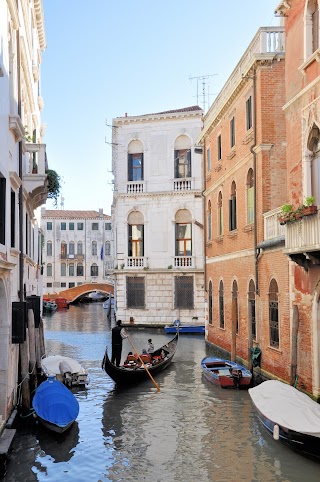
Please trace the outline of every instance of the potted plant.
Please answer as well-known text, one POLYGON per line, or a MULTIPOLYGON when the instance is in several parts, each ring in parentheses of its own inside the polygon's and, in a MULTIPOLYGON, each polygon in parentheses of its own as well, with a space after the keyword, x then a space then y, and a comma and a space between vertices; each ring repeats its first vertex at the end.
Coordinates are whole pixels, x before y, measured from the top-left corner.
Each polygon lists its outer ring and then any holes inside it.
POLYGON ((303 216, 311 215, 316 213, 318 209, 316 205, 314 204, 315 200, 315 196, 305 197, 305 203, 303 204, 302 215, 303 216))
POLYGON ((281 208, 281 210, 282 214, 278 217, 280 224, 283 225, 287 222, 291 220, 293 220, 293 213, 294 215, 293 205, 291 204, 284 204, 281 208))

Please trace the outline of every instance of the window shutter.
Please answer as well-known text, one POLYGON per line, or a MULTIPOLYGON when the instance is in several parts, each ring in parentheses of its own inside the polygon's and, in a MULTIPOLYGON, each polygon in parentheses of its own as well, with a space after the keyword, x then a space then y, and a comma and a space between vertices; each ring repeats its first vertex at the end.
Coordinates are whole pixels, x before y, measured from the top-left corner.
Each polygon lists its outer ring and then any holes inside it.
POLYGON ((133 179, 133 165, 132 154, 128 154, 128 181, 132 181, 133 179))
POLYGON ((233 229, 237 229, 237 221, 236 204, 236 197, 234 194, 232 197, 233 210, 232 208, 233 214, 233 229))
POLYGON ((190 148, 187 152, 187 177, 191 177, 191 150, 190 148))
POLYGON ((23 344, 26 339, 27 313, 27 302, 13 302, 12 305, 12 344, 23 344))
POLYGON ((174 176, 175 178, 179 178, 179 152, 180 151, 176 150, 174 152, 174 176))
POLYGON ((229 199, 229 231, 232 231, 233 230, 232 223, 232 199, 233 198, 229 199))
POLYGON ((145 154, 141 153, 141 180, 144 180, 144 155, 145 154))
POLYGON ((144 256, 144 225, 141 226, 142 243, 142 251, 141 256, 144 256))

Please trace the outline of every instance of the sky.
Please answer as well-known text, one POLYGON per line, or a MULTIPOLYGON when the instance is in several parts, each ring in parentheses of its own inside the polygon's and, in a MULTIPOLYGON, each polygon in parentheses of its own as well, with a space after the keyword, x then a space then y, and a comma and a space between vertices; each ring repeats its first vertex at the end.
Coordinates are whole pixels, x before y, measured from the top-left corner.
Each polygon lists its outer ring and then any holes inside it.
MULTIPOLYGON (((46 40, 47 46, 42 56, 41 75, 41 94, 44 100, 42 122, 46 127, 43 141, 46 145, 49 168, 56 170, 62 179, 63 204, 59 198, 58 209, 75 210, 102 210, 106 214, 110 214, 113 197, 111 131, 112 119, 116 117, 146 114, 197 105, 203 106, 203 80, 204 76, 206 109, 214 100, 260 27, 279 25, 279 19, 273 15, 280 0, 162 0, 158 2, 147 0, 43 0, 46 40)), ((56 209, 51 200, 47 200, 46 209, 56 209)))

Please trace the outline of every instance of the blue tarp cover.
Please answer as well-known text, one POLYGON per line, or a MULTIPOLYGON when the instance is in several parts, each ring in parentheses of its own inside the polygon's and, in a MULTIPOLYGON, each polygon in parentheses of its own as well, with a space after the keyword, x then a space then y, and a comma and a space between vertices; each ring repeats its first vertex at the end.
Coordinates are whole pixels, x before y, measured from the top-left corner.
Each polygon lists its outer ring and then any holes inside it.
POLYGON ((41 383, 34 396, 32 404, 37 415, 46 421, 62 427, 66 426, 67 424, 76 419, 79 413, 79 404, 73 393, 60 382, 54 379, 55 380, 47 380, 41 383))

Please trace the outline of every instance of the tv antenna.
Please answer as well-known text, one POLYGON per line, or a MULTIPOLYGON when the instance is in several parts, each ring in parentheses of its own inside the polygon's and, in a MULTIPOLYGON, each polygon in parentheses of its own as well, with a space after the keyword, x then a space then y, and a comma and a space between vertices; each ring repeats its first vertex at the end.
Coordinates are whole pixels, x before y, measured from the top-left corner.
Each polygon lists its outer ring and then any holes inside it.
MULTIPOLYGON (((206 111, 206 81, 211 77, 218 75, 219 74, 210 74, 208 75, 199 76, 191 77, 190 75, 189 80, 191 81, 195 79, 196 79, 197 83, 197 96, 196 94, 197 100, 197 105, 199 105, 199 96, 202 95, 202 107, 204 112, 206 111), (199 91, 199 84, 202 83, 202 94, 199 91)), ((209 105, 209 97, 208 99, 208 107, 209 105)))

